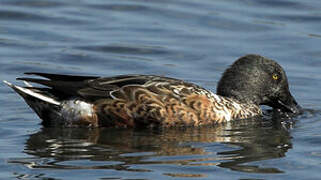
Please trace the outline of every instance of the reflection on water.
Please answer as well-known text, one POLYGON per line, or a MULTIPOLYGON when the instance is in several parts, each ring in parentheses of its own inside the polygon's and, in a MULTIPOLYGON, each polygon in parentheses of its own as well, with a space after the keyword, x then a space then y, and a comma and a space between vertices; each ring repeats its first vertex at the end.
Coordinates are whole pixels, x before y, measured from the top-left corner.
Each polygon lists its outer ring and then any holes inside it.
POLYGON ((205 174, 193 173, 193 168, 198 168, 215 166, 236 171, 263 173, 282 173, 281 170, 275 167, 263 167, 251 164, 253 162, 277 158, 284 157, 288 149, 292 147, 290 134, 282 125, 269 120, 256 119, 254 120, 246 120, 235 123, 221 125, 214 127, 191 128, 181 129, 145 130, 123 129, 111 129, 107 128, 95 129, 71 129, 43 128, 38 132, 30 136, 26 142, 25 153, 34 156, 29 158, 10 159, 10 163, 19 163, 31 168, 77 169, 112 169, 120 171, 152 172, 151 165, 158 165, 165 166, 174 164, 178 166, 185 166, 192 167, 191 171, 182 173, 168 172, 162 174, 167 176, 188 177, 199 177, 208 176, 205 174))

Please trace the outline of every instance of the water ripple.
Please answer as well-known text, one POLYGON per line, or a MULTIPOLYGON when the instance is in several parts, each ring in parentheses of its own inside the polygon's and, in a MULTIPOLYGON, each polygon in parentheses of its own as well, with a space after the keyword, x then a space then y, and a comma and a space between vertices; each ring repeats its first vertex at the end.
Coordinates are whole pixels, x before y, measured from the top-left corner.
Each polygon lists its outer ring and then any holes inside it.
POLYGON ((111 53, 128 54, 151 54, 156 55, 163 54, 167 54, 170 52, 165 49, 160 47, 146 46, 140 46, 134 45, 136 46, 124 45, 98 45, 94 46, 80 46, 76 47, 77 49, 89 51, 107 52, 111 53))
POLYGON ((53 8, 60 7, 65 5, 65 3, 52 1, 33 0, 24 1, 14 0, 5 0, 1 2, 6 5, 10 5, 18 7, 39 8, 53 8))

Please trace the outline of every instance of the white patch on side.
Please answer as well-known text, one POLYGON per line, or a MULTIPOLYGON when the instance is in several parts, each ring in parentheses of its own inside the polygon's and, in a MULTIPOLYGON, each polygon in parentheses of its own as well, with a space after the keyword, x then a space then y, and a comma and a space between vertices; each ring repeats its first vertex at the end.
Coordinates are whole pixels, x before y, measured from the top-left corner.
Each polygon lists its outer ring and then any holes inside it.
POLYGON ((242 109, 242 108, 239 103, 233 101, 232 104, 232 105, 235 109, 237 111, 241 111, 242 109))
POLYGON ((14 85, 4 80, 3 82, 15 90, 23 93, 29 95, 46 102, 49 103, 54 104, 59 106, 60 104, 61 103, 52 98, 41 94, 33 91, 29 89, 24 88, 19 86, 14 85))
POLYGON ((223 106, 224 112, 223 110, 224 113, 223 114, 225 118, 226 121, 230 121, 231 119, 231 113, 227 108, 226 106, 223 106))
POLYGON ((68 121, 77 121, 83 118, 84 117, 93 117, 94 113, 93 108, 93 104, 90 104, 84 101, 83 101, 76 99, 72 99, 74 100, 69 100, 65 101, 62 103, 61 116, 65 118, 68 121))
POLYGON ((221 103, 221 97, 218 95, 210 91, 209 91, 211 95, 215 100, 215 101, 219 103, 220 101, 221 103))
MULTIPOLYGON (((231 110, 227 107, 227 103, 229 103, 229 101, 223 97, 213 93, 214 92, 210 92, 211 96, 212 96, 212 100, 216 101, 214 102, 218 104, 219 104, 222 109, 220 110, 214 109, 212 110, 219 114, 220 114, 224 117, 225 121, 231 121, 232 119, 232 114, 231 110)), ((236 106, 240 107, 239 105, 233 102, 232 101, 232 106, 236 106)))

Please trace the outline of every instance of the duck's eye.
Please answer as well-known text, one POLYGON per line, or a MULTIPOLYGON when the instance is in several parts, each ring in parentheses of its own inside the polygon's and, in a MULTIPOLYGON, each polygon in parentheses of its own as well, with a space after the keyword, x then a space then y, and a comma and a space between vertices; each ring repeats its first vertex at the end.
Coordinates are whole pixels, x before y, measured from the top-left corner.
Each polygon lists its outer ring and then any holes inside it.
POLYGON ((278 80, 279 76, 277 74, 273 74, 272 77, 274 80, 278 80))

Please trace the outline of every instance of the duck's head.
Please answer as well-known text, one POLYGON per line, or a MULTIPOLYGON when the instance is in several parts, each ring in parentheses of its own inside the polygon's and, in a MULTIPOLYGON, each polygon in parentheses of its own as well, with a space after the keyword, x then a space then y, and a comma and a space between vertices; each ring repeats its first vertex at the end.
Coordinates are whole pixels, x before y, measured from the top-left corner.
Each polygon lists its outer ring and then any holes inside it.
POLYGON ((275 109, 280 110, 283 112, 289 112, 294 114, 298 114, 302 111, 300 107, 290 92, 287 77, 285 72, 279 64, 273 60, 264 57, 259 55, 247 55, 240 58, 231 65, 224 73, 218 84, 217 90, 217 94, 220 95, 233 98, 243 103, 253 103, 259 105, 266 105, 270 106, 275 109))

